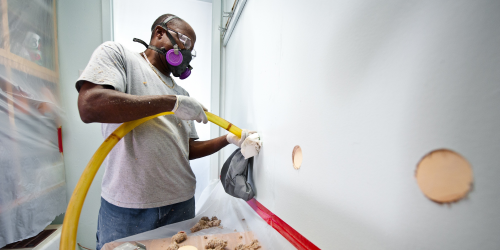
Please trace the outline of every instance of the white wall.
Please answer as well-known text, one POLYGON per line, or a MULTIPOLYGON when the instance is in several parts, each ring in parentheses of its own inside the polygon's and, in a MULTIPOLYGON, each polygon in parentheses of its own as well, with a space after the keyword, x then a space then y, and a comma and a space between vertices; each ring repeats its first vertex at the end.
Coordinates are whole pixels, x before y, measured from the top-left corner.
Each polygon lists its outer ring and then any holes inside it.
MULTIPOLYGON (((221 13, 222 9, 221 4, 221 0, 214 0, 212 3, 212 39, 211 62, 211 112, 220 117, 220 106, 221 100, 220 101, 221 94, 220 96, 221 87, 220 89, 221 77, 221 43, 219 27, 222 25, 222 17, 221 13)), ((219 179, 218 171, 220 163, 219 159, 220 157, 220 151, 210 156, 210 179, 219 179)), ((218 126, 210 122, 210 134, 211 138, 215 138, 221 135, 222 129, 218 126)))
MULTIPOLYGON (((150 27, 158 17, 167 13, 174 14, 180 17, 189 23, 195 31, 197 39, 194 48, 198 54, 191 64, 194 68, 190 77, 184 80, 174 79, 178 84, 189 92, 191 97, 195 98, 202 103, 210 110, 211 85, 212 15, 212 3, 196 0, 151 0, 145 1, 123 0, 114 1, 114 40, 121 43, 126 47, 134 51, 141 52, 146 49, 143 45, 132 41, 133 38, 139 38, 149 43, 151 35, 150 27)), ((195 199, 198 199, 204 188, 208 185, 210 172, 210 157, 205 157, 191 161, 191 166, 196 176, 197 181, 195 199)), ((210 125, 206 124, 195 124, 200 140, 210 140, 210 125)))
POLYGON ((258 130, 265 142, 254 166, 258 200, 298 231, 322 249, 499 249, 500 212, 500 167, 500 132, 500 95, 500 1, 394 1, 388 0, 318 1, 248 0, 225 51, 225 83, 224 118, 240 127, 258 130), (469 160, 474 170, 474 187, 468 198, 450 206, 433 203, 421 193, 414 177, 415 167, 425 154, 440 147, 455 150, 469 160), (293 170, 291 159, 292 148, 299 144, 305 154, 301 170, 293 170))
MULTIPOLYGON (((68 201, 86 165, 103 140, 99 124, 85 124, 80 120, 77 104, 78 93, 74 87, 80 71, 85 68, 92 53, 98 45, 102 44, 101 5, 101 0, 89 0, 85 1, 71 0, 59 0, 57 6, 60 80, 60 96, 66 113, 62 128, 63 134, 64 159, 65 163, 68 201)), ((97 174, 88 193, 82 210, 78 229, 77 242, 88 248, 95 248, 96 239, 95 235, 97 227, 97 216, 100 205, 101 184, 103 171, 105 166, 103 165, 97 174)))

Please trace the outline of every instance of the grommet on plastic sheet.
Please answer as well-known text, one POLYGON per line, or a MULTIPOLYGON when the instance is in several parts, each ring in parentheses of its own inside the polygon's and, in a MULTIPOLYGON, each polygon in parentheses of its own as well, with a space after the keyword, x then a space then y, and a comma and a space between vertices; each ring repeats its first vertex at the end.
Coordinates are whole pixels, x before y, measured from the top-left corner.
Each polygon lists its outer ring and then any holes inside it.
POLYGON ((300 168, 302 163, 303 157, 302 151, 300 145, 299 147, 298 145, 294 147, 292 154, 293 167, 296 169, 298 169, 300 168))
POLYGON ((426 197, 435 202, 440 203, 449 203, 458 201, 466 196, 470 190, 473 182, 473 174, 471 166, 467 160, 459 154, 447 149, 438 149, 440 150, 435 150, 424 156, 417 166, 415 174, 419 187, 426 197))

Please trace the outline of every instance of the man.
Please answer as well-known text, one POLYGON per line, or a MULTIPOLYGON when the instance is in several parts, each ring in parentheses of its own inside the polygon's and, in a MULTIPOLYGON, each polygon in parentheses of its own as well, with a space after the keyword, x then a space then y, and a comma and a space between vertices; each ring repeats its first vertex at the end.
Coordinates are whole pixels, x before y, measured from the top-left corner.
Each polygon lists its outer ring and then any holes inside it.
POLYGON ((247 134, 246 129, 241 139, 231 134, 206 141, 194 141, 198 139, 193 120, 207 124, 206 109, 173 80, 171 73, 183 77, 187 69, 191 69, 189 62, 196 39, 195 32, 187 22, 170 14, 166 14, 159 17, 153 24, 150 45, 143 43, 147 48, 144 53, 135 53, 114 42, 106 42, 96 49, 84 71, 76 83, 76 87, 79 92, 78 105, 81 118, 85 123, 98 122, 102 123, 103 136, 107 138, 121 123, 168 111, 175 111, 175 115, 164 116, 153 119, 137 127, 123 138, 109 154, 102 183, 101 206, 98 217, 97 242, 97 250, 101 249, 104 244, 118 239, 195 217, 195 205, 194 196, 196 181, 189 164, 189 160, 206 156, 216 152, 230 143, 240 146, 247 134), (171 58, 167 59, 169 55, 182 61, 179 66, 175 66, 171 58))

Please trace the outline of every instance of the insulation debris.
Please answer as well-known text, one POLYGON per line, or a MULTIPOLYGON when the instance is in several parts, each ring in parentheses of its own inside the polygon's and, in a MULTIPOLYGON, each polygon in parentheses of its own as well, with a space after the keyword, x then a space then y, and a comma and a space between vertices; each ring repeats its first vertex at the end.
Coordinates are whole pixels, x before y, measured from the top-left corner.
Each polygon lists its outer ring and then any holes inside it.
POLYGON ((180 243, 186 240, 187 238, 187 234, 183 231, 179 231, 177 234, 172 237, 172 242, 176 243, 180 243))
POLYGON ((262 247, 260 245, 258 241, 259 240, 253 240, 251 244, 249 245, 247 245, 241 244, 236 247, 235 250, 256 250, 262 247))
POLYGON ((212 250, 220 250, 225 249, 223 248, 227 246, 227 241, 219 239, 211 239, 207 244, 205 247, 205 249, 212 250))
POLYGON ((221 222, 221 220, 217 220, 219 219, 215 216, 212 217, 211 220, 207 217, 205 216, 206 217, 202 217, 198 223, 197 223, 190 229, 192 233, 205 229, 212 227, 215 227, 220 226, 221 222))
POLYGON ((224 247, 218 246, 216 248, 212 249, 206 249, 209 250, 224 250, 224 247))
POLYGON ((169 248, 168 246, 166 250, 178 250, 179 249, 179 245, 178 244, 174 242, 174 243, 169 246, 169 248))

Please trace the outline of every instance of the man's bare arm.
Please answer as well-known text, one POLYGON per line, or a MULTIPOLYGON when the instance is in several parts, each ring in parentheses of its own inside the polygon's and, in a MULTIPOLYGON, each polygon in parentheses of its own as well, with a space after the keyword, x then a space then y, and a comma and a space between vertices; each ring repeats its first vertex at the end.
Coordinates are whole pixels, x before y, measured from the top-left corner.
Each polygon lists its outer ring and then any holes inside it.
POLYGON ((199 158, 210 155, 218 151, 229 144, 226 138, 226 135, 210 140, 206 141, 195 141, 192 139, 190 139, 189 150, 189 158, 190 160, 199 158))
POLYGON ((170 95, 138 96, 124 93, 114 90, 113 87, 94 84, 90 82, 84 82, 79 92, 78 105, 80 116, 83 122, 88 123, 96 122, 103 123, 121 123, 139 119, 156 114, 170 111, 174 108, 176 101, 176 95, 170 95))

